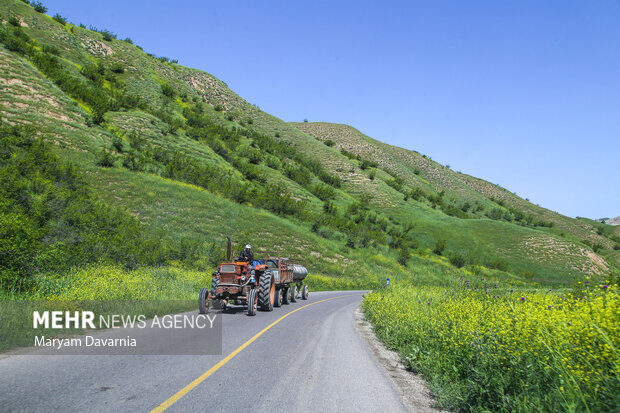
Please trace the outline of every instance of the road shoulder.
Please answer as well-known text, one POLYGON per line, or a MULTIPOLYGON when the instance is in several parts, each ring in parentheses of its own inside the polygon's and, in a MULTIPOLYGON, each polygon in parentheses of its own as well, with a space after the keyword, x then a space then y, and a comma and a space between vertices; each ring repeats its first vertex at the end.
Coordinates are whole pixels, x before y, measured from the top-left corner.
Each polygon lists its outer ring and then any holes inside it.
POLYGON ((371 325, 365 318, 359 306, 354 313, 354 319, 355 329, 363 339, 379 364, 389 378, 397 392, 399 393, 409 411, 417 413, 430 413, 445 412, 445 411, 434 408, 435 402, 424 380, 410 371, 397 353, 386 348, 377 338, 374 333, 371 325))

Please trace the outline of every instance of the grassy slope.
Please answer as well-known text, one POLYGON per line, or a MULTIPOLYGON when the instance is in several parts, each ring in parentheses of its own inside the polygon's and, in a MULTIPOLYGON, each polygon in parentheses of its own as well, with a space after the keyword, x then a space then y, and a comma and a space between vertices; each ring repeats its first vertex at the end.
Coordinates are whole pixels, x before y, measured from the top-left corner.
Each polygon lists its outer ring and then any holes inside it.
MULTIPOLYGON (((99 60, 108 65, 120 62, 126 70, 121 76, 130 93, 138 95, 154 107, 165 105, 160 86, 165 82, 187 98, 175 100, 179 114, 186 101, 198 98, 207 102, 207 114, 211 119, 224 126, 246 127, 285 140, 307 156, 319 160, 329 170, 343 179, 344 185, 336 194, 336 205, 346 206, 364 194, 369 195, 373 209, 393 217, 416 222, 416 236, 422 247, 431 247, 437 238, 448 239, 448 249, 475 251, 479 255, 505 259, 513 272, 533 272, 539 280, 563 280, 566 274, 576 275, 592 269, 592 260, 580 247, 551 233, 489 220, 463 220, 450 217, 422 202, 404 201, 402 195, 386 184, 390 175, 379 170, 374 181, 357 164, 340 153, 340 147, 358 150, 362 156, 372 160, 375 154, 412 187, 420 187, 431 193, 444 190, 455 199, 477 202, 487 207, 494 205, 482 188, 474 191, 474 181, 485 188, 492 185, 474 178, 458 175, 418 154, 380 143, 344 127, 331 125, 316 132, 317 124, 291 125, 263 112, 234 93, 222 82, 205 72, 158 60, 125 41, 103 41, 101 34, 71 25, 63 26, 19 1, 0 4, 0 15, 6 28, 9 15, 20 17, 25 31, 38 42, 59 48, 69 70, 79 71, 82 66, 99 60), (553 247, 546 256, 530 256, 530 241, 544 246, 559 242, 564 249, 553 247), (330 137, 322 132, 331 133, 338 146, 330 148, 312 136, 330 137), (414 173, 415 167, 423 171, 419 176, 414 173), (223 112, 215 110, 216 105, 222 106, 223 112)), ((326 240, 311 233, 308 225, 223 199, 199 188, 164 179, 147 173, 135 173, 121 168, 103 169, 95 166, 95 153, 110 144, 115 134, 122 136, 128 146, 127 134, 138 130, 149 145, 170 148, 189 157, 198 158, 238 174, 234 168, 207 146, 186 136, 182 128, 171 135, 162 121, 140 110, 106 113, 104 127, 88 126, 88 108, 68 97, 25 60, 0 46, 0 68, 2 119, 10 124, 35 124, 40 136, 55 143, 59 155, 78 164, 103 201, 125 207, 138 216, 148 229, 165 237, 211 240, 219 240, 226 232, 238 240, 252 239, 258 248, 281 249, 287 254, 306 256, 312 271, 338 276, 360 274, 378 283, 386 267, 403 277, 409 271, 394 262, 394 254, 386 250, 347 250, 343 239, 326 240), (363 259, 379 253, 389 258, 363 259)), ((305 189, 276 171, 261 165, 269 181, 285 183, 296 196, 310 201, 311 209, 320 210, 322 203, 305 189)), ((575 238, 586 237, 592 231, 586 222, 581 226, 566 223, 567 232, 575 231, 575 238)), ((594 233, 591 238, 602 243, 609 241, 594 233)), ((551 212, 530 206, 541 214, 551 212)), ((557 216, 562 225, 569 219, 557 216)), ((510 193, 498 187, 503 196, 510 193)))

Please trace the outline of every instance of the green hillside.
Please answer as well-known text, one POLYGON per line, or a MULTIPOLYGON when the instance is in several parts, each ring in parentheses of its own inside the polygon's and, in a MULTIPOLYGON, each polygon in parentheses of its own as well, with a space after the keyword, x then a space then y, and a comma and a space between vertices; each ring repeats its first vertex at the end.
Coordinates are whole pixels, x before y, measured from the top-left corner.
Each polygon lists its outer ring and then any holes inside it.
MULTIPOLYGON (((471 219, 488 219, 512 224, 510 243, 503 252, 518 254, 520 250, 529 256, 544 259, 555 258, 572 263, 583 271, 597 271, 591 261, 606 265, 593 255, 593 251, 604 255, 612 265, 618 265, 619 261, 614 251, 619 241, 615 227, 590 220, 569 218, 531 203, 503 188, 480 179, 450 169, 431 160, 428 156, 377 141, 346 125, 304 122, 292 124, 323 142, 358 160, 360 167, 366 161, 375 162, 380 169, 389 173, 388 182, 399 178, 403 183, 403 198, 416 199, 432 207, 441 209, 445 214, 468 219, 459 223, 477 234, 470 237, 481 237, 496 246, 501 245, 501 240, 494 240, 492 232, 501 232, 500 227, 487 226, 471 219), (431 199, 442 193, 447 205, 439 205, 431 199), (514 225, 534 230, 525 232, 514 225), (584 256, 583 267, 576 263, 584 256)), ((444 231, 446 226, 434 220, 428 232, 436 233, 444 231)), ((406 214, 413 215, 419 206, 412 203, 404 207, 399 205, 400 210, 411 208, 406 214)), ((386 178, 385 174, 376 176, 386 178)), ((459 229, 461 233, 467 230, 459 229)))
POLYGON ((220 80, 202 71, 184 67, 169 59, 148 54, 129 39, 120 40, 114 33, 72 25, 58 15, 52 18, 22 1, 13 0, 0 3, 0 92, 2 148, 0 180, 7 189, 0 194, 0 237, 5 245, 0 252, 4 294, 62 294, 76 275, 76 267, 119 266, 119 278, 143 268, 172 267, 191 273, 206 283, 223 250, 223 239, 228 233, 238 245, 250 241, 256 250, 275 250, 306 261, 314 288, 368 288, 382 283, 386 276, 407 279, 423 272, 439 282, 450 266, 488 271, 500 278, 567 285, 583 275, 603 275, 620 264, 619 233, 598 222, 572 219, 531 204, 499 186, 451 170, 420 154, 374 141, 348 126, 317 123, 289 124, 264 112, 235 94, 220 80), (72 183, 34 162, 40 158, 74 171, 80 191, 69 191, 61 208, 51 189, 72 183), (77 220, 73 204, 92 212, 77 220), (124 232, 115 229, 121 221, 135 229, 124 232), (35 224, 25 218, 40 210, 35 224), (103 231, 111 237, 82 236, 103 231), (107 244, 115 243, 116 252, 107 252, 107 244), (20 261, 7 260, 19 250, 20 261))

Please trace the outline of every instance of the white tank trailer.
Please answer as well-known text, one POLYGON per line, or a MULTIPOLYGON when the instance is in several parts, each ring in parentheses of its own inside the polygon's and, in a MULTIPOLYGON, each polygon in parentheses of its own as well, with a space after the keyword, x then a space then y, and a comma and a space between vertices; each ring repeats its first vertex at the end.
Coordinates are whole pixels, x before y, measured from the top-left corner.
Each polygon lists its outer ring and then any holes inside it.
POLYGON ((294 264, 293 267, 293 281, 296 283, 302 282, 306 277, 308 275, 308 271, 306 267, 300 265, 294 264))

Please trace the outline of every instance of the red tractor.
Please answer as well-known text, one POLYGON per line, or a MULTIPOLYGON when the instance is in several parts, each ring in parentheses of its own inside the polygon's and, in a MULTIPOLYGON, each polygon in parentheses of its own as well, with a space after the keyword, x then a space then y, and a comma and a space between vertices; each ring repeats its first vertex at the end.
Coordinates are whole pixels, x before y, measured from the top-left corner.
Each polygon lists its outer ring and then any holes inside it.
POLYGON ((210 302, 213 301, 214 307, 224 308, 232 302, 236 304, 244 303, 247 307, 248 315, 254 316, 259 306, 263 311, 272 311, 274 307, 291 302, 295 302, 299 291, 303 299, 307 299, 309 292, 307 284, 302 286, 303 280, 307 274, 306 268, 298 264, 294 264, 287 258, 281 258, 280 252, 257 252, 256 257, 265 257, 257 259, 250 263, 243 261, 231 261, 231 241, 228 237, 227 262, 221 263, 213 274, 211 289, 202 288, 199 295, 199 311, 203 314, 209 311, 210 302))

